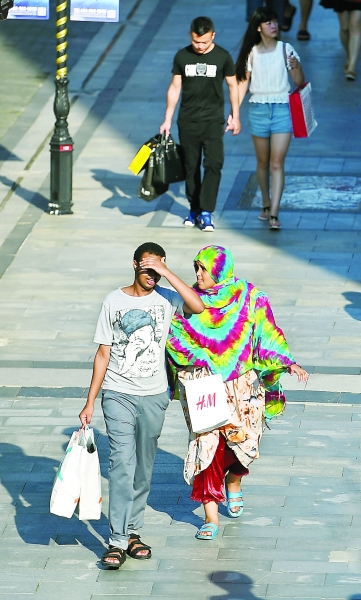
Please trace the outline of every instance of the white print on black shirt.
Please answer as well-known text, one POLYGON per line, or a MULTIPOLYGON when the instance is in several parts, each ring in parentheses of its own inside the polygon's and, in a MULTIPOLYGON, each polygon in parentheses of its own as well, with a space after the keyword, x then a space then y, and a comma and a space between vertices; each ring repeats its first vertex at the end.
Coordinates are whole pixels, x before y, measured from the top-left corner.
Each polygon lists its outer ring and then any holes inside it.
POLYGON ((163 335, 165 311, 163 306, 158 305, 139 309, 123 309, 115 313, 114 334, 115 341, 118 345, 118 371, 120 375, 125 375, 131 378, 135 377, 140 378, 150 377, 159 372, 160 350, 160 341, 163 335))
POLYGON ((217 65, 209 65, 205 63, 198 63, 194 64, 189 64, 185 65, 185 76, 190 77, 216 77, 217 73, 217 65))

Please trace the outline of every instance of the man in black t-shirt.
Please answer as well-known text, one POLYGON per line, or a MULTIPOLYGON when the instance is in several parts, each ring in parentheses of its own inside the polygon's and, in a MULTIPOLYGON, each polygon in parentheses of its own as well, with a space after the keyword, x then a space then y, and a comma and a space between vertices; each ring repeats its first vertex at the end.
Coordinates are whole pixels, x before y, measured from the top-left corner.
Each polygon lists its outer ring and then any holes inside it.
POLYGON ((216 203, 224 157, 223 143, 224 123, 224 105, 223 80, 225 79, 229 89, 231 111, 225 131, 231 130, 234 136, 240 132, 238 89, 233 60, 228 52, 214 43, 215 32, 212 20, 207 17, 198 17, 192 21, 190 30, 191 44, 175 54, 172 71, 173 77, 167 93, 165 120, 160 127, 160 132, 169 135, 173 116, 181 94, 181 101, 178 118, 179 139, 183 150, 186 176, 186 194, 190 204, 190 211, 183 224, 192 227, 198 222, 202 231, 214 231, 212 216, 216 203), (203 181, 201 177, 202 155, 204 168, 203 181))

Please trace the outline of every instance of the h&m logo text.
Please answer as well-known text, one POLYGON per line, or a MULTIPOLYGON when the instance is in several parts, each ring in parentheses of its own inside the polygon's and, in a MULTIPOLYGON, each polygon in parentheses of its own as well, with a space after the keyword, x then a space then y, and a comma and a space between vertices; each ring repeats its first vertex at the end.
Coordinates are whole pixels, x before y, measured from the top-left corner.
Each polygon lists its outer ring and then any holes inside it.
POLYGON ((216 405, 216 393, 211 393, 211 394, 200 396, 198 402, 196 403, 197 409, 198 410, 202 410, 211 407, 215 407, 216 405))

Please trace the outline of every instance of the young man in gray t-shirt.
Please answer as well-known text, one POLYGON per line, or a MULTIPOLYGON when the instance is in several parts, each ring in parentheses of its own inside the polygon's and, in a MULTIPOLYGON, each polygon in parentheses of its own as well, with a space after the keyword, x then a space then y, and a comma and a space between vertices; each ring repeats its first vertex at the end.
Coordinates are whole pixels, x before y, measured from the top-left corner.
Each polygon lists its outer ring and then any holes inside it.
POLYGON ((135 276, 133 284, 110 292, 103 302, 96 329, 94 340, 99 345, 94 361, 93 374, 86 404, 79 416, 83 427, 91 422, 96 397, 102 385, 102 405, 110 447, 109 488, 109 521, 110 529, 109 546, 102 558, 102 564, 109 568, 118 569, 124 562, 127 554, 133 558, 142 560, 151 558, 151 549, 140 540, 139 531, 143 524, 145 507, 149 491, 157 443, 163 424, 165 412, 169 401, 165 361, 165 344, 173 313, 201 313, 205 307, 196 293, 166 267, 164 249, 151 241, 142 245, 135 251, 133 263, 135 276), (161 275, 165 277, 176 291, 158 286, 161 275))

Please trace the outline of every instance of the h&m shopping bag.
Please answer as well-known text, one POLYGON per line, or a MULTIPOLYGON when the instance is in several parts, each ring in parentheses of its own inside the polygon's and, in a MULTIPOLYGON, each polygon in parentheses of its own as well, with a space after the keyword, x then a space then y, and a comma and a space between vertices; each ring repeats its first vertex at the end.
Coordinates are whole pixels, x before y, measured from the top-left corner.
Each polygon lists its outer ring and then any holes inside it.
POLYGON ((71 518, 79 502, 79 519, 83 520, 94 519, 100 519, 102 498, 101 493, 101 479, 99 459, 94 439, 94 431, 89 427, 72 433, 65 455, 59 466, 53 485, 50 502, 50 512, 59 516, 71 518))
POLYGON ((230 421, 230 412, 227 401, 227 396, 221 374, 217 374, 190 380, 184 382, 186 393, 188 408, 193 432, 198 433, 203 433, 215 429, 224 425, 230 421))
POLYGON ((317 123, 314 117, 312 102, 311 84, 308 82, 297 88, 289 94, 289 104, 292 123, 293 135, 296 138, 308 138, 317 126, 317 123))

